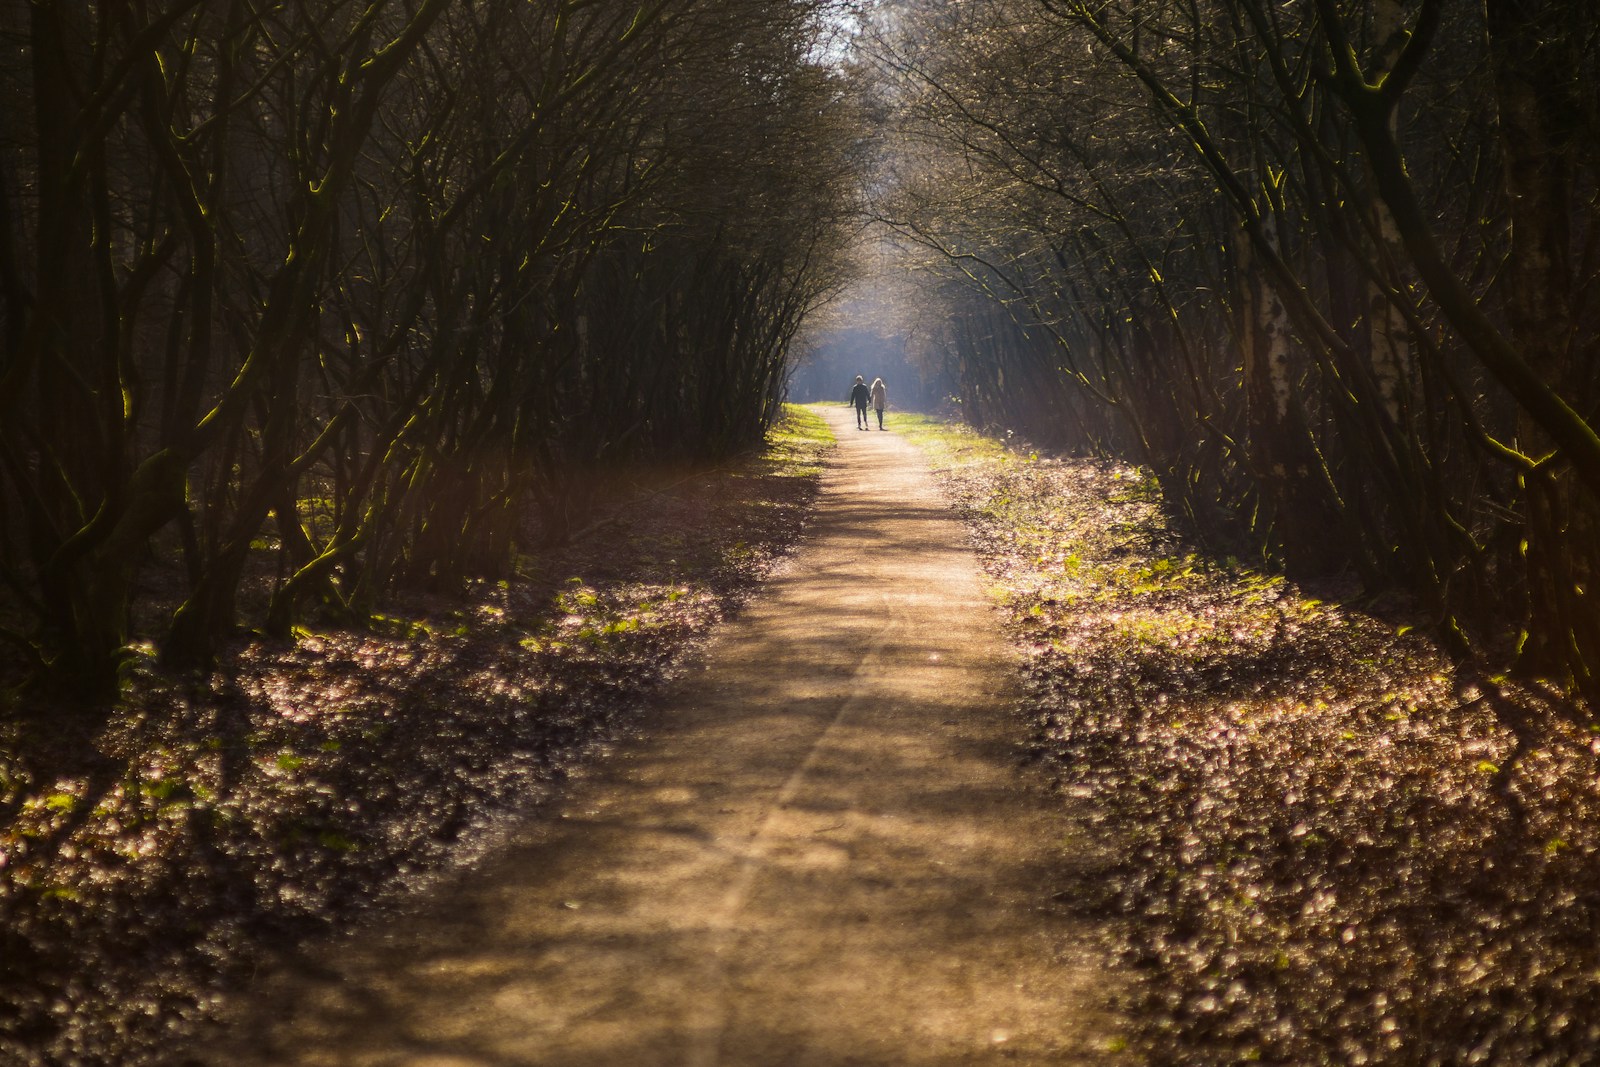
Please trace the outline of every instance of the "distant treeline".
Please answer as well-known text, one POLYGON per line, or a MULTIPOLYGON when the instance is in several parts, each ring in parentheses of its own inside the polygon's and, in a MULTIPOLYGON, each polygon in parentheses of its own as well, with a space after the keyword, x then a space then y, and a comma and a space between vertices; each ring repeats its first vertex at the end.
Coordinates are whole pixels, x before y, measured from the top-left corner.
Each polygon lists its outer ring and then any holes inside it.
POLYGON ((934 365, 910 352, 904 335, 887 334, 864 323, 871 321, 866 313, 846 303, 843 316, 847 322, 863 321, 855 325, 817 330, 807 329, 805 351, 798 357, 789 384, 789 398, 800 403, 819 402, 847 403, 854 377, 860 373, 869 383, 878 377, 885 380, 891 409, 930 412, 942 411, 948 404, 947 382, 934 365))
POLYGON ((838 284, 858 165, 856 104, 817 41, 827 26, 824 0, 162 0, 140 3, 0 0, 0 349, 0 634, 30 672, 81 697, 111 698, 153 559, 178 560, 176 610, 153 636, 168 667, 204 668, 240 622, 286 635, 308 609, 358 621, 396 583, 448 584, 506 573, 520 538, 565 536, 598 472, 644 458, 692 461, 724 455, 759 440, 780 404, 788 344, 809 309, 838 284))
POLYGON ((942 281, 919 320, 937 329, 968 418, 1073 447, 1109 449, 1149 464, 1198 529, 1225 544, 1252 537, 1299 576, 1355 571, 1374 589, 1410 589, 1459 648, 1491 653, 1530 674, 1576 685, 1600 709, 1600 435, 1600 5, 1559 0, 1139 0, 1002 0, 970 5, 906 0, 884 5, 870 59, 889 77, 898 137, 879 213, 942 281))

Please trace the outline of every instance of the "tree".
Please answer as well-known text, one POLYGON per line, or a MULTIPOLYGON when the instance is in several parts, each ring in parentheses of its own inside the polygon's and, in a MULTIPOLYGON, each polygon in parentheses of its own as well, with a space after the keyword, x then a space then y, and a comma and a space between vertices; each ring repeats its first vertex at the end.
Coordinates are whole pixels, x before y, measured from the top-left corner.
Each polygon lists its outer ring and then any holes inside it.
POLYGON ((1376 586, 1402 585, 1423 597, 1458 644, 1497 644, 1522 621, 1525 668, 1576 682, 1594 697, 1590 666, 1598 655, 1588 594, 1593 498, 1594 318, 1574 296, 1593 277, 1593 261, 1567 251, 1568 237, 1592 243, 1593 103, 1579 88, 1596 63, 1593 19, 1554 4, 1493 3, 1481 11, 1383 0, 1281 5, 1252 0, 1116 3, 1078 0, 1015 0, 994 4, 898 4, 880 26, 877 55, 899 114, 895 171, 879 212, 903 239, 943 258, 942 270, 1028 329, 1053 335, 1057 373, 1075 401, 1025 409, 1003 398, 1041 393, 1036 383, 998 372, 1011 361, 1005 346, 987 338, 962 361, 985 410, 1040 438, 1087 406, 1114 412, 1128 433, 1097 438, 1149 464, 1201 529, 1225 534, 1239 515, 1292 572, 1313 575, 1353 564, 1376 586))
POLYGON ((0 386, 0 570, 10 602, 0 623, 40 676, 96 701, 114 697, 136 616, 152 610, 136 594, 140 570, 181 555, 188 587, 160 638, 162 662, 178 670, 209 666, 246 611, 281 636, 312 606, 355 624, 396 581, 450 585, 510 568, 518 538, 563 536, 598 468, 672 449, 686 460, 725 454, 758 439, 775 413, 789 344, 801 320, 837 285, 857 161, 851 86, 812 55, 826 7, 820 0, 379 0, 369 3, 68 4, 44 0, 13 21, 1 77, 31 107, 0 126, 0 386))

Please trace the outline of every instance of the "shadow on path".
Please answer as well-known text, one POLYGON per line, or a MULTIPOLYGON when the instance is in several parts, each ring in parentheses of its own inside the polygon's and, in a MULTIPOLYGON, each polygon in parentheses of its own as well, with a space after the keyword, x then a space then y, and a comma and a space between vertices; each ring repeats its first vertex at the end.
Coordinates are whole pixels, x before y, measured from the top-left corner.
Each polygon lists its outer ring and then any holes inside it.
POLYGON ((576 782, 564 811, 531 820, 492 861, 421 902, 413 912, 311 956, 286 960, 225 1012, 229 1027, 195 1063, 437 1067, 574 1067, 1030 1064, 1100 1062, 1118 1023, 1104 1006, 1113 991, 1092 928, 1052 897, 1082 860, 1073 823, 1017 763, 1011 662, 959 527, 942 506, 919 452, 894 434, 854 435, 847 408, 829 415, 840 439, 806 544, 750 608, 719 635, 704 670, 679 687, 650 740, 622 747, 589 780, 576 782))

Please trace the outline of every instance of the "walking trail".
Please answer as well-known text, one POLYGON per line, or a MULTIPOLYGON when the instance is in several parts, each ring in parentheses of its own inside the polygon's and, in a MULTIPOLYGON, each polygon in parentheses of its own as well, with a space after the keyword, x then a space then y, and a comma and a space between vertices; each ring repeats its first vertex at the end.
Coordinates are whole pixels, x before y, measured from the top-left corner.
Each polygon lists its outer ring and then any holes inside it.
POLYGON ((1112 988, 1092 927, 1068 911, 1075 880, 1094 876, 1072 819, 1019 762, 1009 659, 961 529, 945 510, 919 451, 894 432, 855 431, 852 412, 842 406, 826 413, 841 441, 825 474, 813 524, 794 559, 714 642, 705 667, 678 687, 647 740, 622 746, 593 776, 577 782, 563 811, 533 818, 491 859, 404 917, 365 931, 314 958, 286 961, 238 999, 225 1043, 199 1062, 357 1067, 813 1067, 1124 1062, 1105 1051, 1119 1026, 1104 1004, 1112 988))

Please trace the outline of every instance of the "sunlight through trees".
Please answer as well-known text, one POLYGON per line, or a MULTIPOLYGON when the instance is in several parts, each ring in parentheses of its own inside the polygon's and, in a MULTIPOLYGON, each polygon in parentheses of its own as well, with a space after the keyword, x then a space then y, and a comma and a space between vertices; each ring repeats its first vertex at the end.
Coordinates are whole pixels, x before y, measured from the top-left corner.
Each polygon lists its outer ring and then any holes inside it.
POLYGON ((1600 15, 1591 6, 1524 0, 1453 6, 1436 0, 1123 0, 1002 0, 980 3, 894 1, 878 6, 864 49, 892 124, 876 210, 944 310, 934 316, 966 418, 1062 446, 1113 450, 1150 466, 1197 531, 1223 545, 1248 537, 1299 576, 1355 570, 1371 589, 1404 588, 1422 599, 1451 642, 1600 697, 1600 619, 1588 597, 1596 567, 1600 306, 1584 297, 1596 285, 1600 112, 1591 88, 1600 72, 1600 15))
POLYGON ((855 93, 837 69, 818 62, 828 0, 391 0, 305 4, 171 1, 148 5, 6 2, 0 76, 9 106, 0 119, 0 569, 8 603, 0 628, 37 672, 80 694, 110 697, 138 617, 156 613, 161 657, 171 667, 204 667, 239 622, 286 635, 307 611, 358 622, 396 581, 445 586, 506 571, 518 540, 564 538, 597 471, 637 459, 720 457, 759 441, 778 409, 790 340, 808 311, 838 284, 856 184, 855 93))

